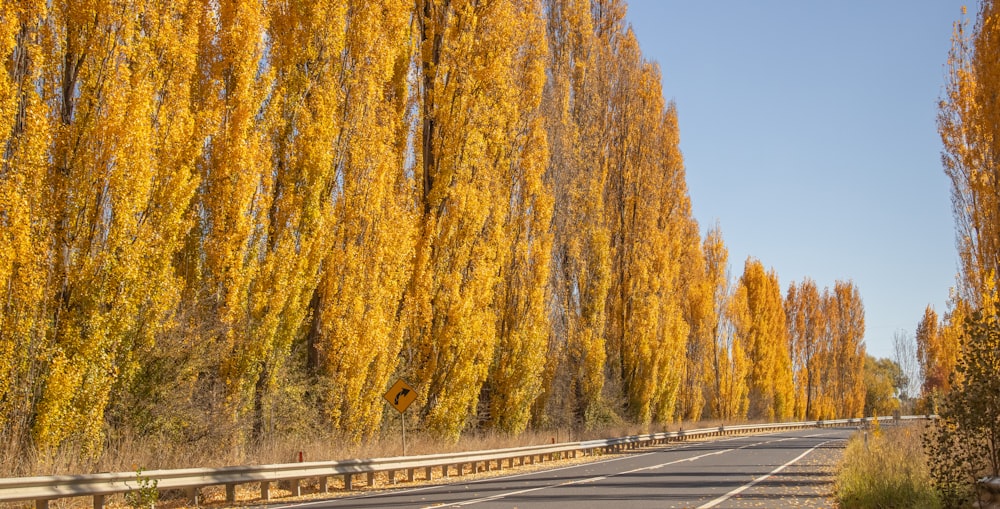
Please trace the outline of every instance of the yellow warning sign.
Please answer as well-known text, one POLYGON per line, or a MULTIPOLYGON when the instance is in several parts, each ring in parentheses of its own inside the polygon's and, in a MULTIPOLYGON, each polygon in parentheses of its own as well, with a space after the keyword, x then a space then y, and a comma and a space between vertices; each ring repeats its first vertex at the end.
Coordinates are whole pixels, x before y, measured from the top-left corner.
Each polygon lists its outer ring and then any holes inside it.
POLYGON ((417 395, 414 389, 410 386, 402 379, 398 379, 384 396, 384 397, 398 412, 403 413, 416 398, 417 395))

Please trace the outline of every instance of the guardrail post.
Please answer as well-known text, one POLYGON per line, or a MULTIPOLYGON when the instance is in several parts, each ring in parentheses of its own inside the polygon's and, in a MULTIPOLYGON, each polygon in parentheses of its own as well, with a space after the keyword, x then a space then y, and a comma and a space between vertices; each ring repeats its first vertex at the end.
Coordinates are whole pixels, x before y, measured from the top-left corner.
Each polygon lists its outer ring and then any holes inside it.
POLYGON ((324 493, 324 494, 329 492, 329 485, 327 476, 321 476, 319 479, 319 489, 320 493, 324 493))
POLYGON ((415 481, 415 468, 409 468, 407 471, 407 482, 411 482, 411 483, 415 481))
POLYGON ((235 502, 236 498, 236 484, 225 484, 226 502, 231 503, 235 502))
POLYGON ((344 489, 347 491, 351 491, 353 487, 352 483, 352 479, 353 475, 350 473, 346 473, 348 474, 344 474, 344 489))
POLYGON ((291 492, 291 496, 296 497, 301 497, 301 484, 299 479, 293 479, 289 481, 289 491, 291 492))
MULTIPOLYGON (((197 507, 199 504, 199 499, 200 491, 198 487, 191 487, 186 489, 186 494, 190 505, 197 507)), ((97 505, 96 495, 95 497, 95 509, 101 509, 97 505)), ((103 507, 103 500, 102 505, 103 507)))
POLYGON ((260 485, 261 491, 260 499, 263 501, 270 501, 270 481, 261 481, 260 485))
POLYGON ((429 467, 425 467, 425 478, 428 482, 432 480, 432 471, 433 467, 427 466, 429 467))
POLYGON ((105 499, 105 495, 94 495, 93 500, 93 505, 94 509, 103 509, 104 507, 105 499))
POLYGON ((388 482, 390 485, 395 484, 395 472, 394 470, 390 470, 388 471, 387 472, 388 482))
POLYGON ((367 486, 370 487, 374 487, 375 485, 375 472, 368 472, 367 475, 367 486))
POLYGON ((441 466, 442 472, 442 477, 444 478, 448 478, 449 476, 449 466, 446 464, 441 466))
POLYGON ((49 500, 47 499, 40 499, 35 501, 35 509, 49 509, 49 500))

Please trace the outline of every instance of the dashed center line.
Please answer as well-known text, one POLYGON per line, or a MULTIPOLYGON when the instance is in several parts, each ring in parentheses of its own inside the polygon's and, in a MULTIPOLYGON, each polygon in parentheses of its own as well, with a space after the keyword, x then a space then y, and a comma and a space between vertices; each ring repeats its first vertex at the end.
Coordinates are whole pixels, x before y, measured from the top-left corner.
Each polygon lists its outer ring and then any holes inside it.
MULTIPOLYGON (((788 437, 779 439, 757 442, 734 448, 711 452, 688 458, 679 459, 664 463, 603 476, 577 480, 507 492, 448 504, 436 504, 422 508, 427 509, 443 507, 460 507, 498 500, 512 496, 520 495, 547 489, 594 482, 617 476, 657 469, 676 464, 695 461, 703 458, 762 445, 797 439, 802 437, 788 437)), ((767 476, 761 478, 737 491, 732 492, 727 496, 732 496, 777 472, 819 447, 818 445, 767 476)), ((726 499, 721 497, 710 503, 716 505, 726 499)), ((707 505, 702 507, 706 509, 714 505, 707 505)))

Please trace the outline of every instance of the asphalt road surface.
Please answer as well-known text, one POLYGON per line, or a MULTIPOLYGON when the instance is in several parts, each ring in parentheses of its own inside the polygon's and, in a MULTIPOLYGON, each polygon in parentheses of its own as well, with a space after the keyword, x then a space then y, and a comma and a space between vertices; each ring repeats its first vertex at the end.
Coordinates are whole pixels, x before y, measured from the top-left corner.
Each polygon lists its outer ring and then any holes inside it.
POLYGON ((413 508, 468 507, 472 509, 587 508, 608 509, 641 508, 672 508, 827 507, 833 504, 828 497, 832 490, 833 468, 854 428, 819 428, 759 435, 721 438, 711 441, 673 444, 588 463, 548 470, 442 485, 384 491, 337 499, 288 505, 298 509, 349 508, 413 508))

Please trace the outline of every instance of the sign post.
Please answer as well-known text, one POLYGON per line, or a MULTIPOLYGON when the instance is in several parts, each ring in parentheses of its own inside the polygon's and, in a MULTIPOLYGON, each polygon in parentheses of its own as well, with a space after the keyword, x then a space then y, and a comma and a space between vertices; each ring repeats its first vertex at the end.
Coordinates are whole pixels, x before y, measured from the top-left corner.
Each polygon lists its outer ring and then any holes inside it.
POLYGON ((415 399, 417 395, 414 389, 402 379, 398 379, 388 391, 384 394, 384 398, 399 412, 401 424, 403 457, 406 455, 405 426, 404 412, 415 399))

